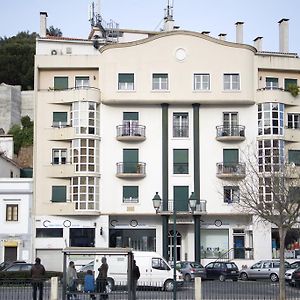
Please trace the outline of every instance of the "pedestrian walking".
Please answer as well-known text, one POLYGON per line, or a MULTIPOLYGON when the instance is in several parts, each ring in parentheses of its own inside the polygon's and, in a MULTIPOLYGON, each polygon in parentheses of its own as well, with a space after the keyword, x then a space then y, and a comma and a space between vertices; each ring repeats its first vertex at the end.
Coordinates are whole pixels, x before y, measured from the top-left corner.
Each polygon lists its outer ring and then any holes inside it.
POLYGON ((66 282, 68 291, 67 298, 68 300, 77 299, 76 293, 77 289, 77 284, 78 280, 77 273, 75 267, 75 265, 73 261, 70 261, 67 270, 67 272, 66 277, 67 275, 66 282))
POLYGON ((35 260, 35 264, 32 267, 30 272, 31 276, 33 292, 32 294, 33 298, 33 300, 37 300, 37 289, 39 292, 39 300, 43 300, 43 282, 45 275, 45 269, 43 265, 41 263, 41 259, 37 257, 35 260))
POLYGON ((132 276, 132 286, 133 300, 136 300, 136 292, 138 279, 140 278, 140 272, 139 268, 136 264, 136 261, 134 260, 133 259, 132 276))
POLYGON ((108 294, 106 292, 107 280, 108 266, 106 257, 102 257, 101 261, 102 263, 100 267, 98 269, 99 273, 96 280, 97 292, 101 293, 100 294, 100 300, 106 299, 108 298, 108 294))

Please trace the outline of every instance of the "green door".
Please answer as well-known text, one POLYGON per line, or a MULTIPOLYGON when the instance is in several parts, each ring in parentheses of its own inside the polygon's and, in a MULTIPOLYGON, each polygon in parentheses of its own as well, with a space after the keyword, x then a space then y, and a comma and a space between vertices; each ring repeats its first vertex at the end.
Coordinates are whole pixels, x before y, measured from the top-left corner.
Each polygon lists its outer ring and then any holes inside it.
POLYGON ((188 191, 189 187, 187 186, 174 186, 174 198, 173 196, 174 202, 174 206, 176 211, 188 211, 188 191))
POLYGON ((138 157, 138 149, 123 149, 123 165, 124 163, 123 172, 126 173, 137 173, 138 157))
POLYGON ((223 149, 223 160, 224 166, 234 166, 238 164, 239 160, 239 153, 238 149, 223 149))

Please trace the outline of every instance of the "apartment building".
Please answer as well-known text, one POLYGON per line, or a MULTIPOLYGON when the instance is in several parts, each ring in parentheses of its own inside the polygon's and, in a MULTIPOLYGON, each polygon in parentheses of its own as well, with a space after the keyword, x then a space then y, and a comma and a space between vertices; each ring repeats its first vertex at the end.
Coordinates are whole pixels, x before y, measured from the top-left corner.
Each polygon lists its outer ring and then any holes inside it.
MULTIPOLYGON (((61 249, 67 246, 106 247, 130 247, 140 250, 157 251, 170 260, 173 256, 173 239, 175 234, 177 260, 201 260, 204 264, 231 250, 236 262, 241 265, 276 255, 277 229, 257 221, 253 217, 238 210, 235 204, 239 198, 239 181, 246 177, 245 156, 249 147, 258 147, 262 169, 269 164, 270 150, 289 151, 290 159, 298 165, 299 155, 299 97, 293 97, 285 88, 289 84, 299 82, 300 61, 297 55, 287 51, 288 19, 280 20, 280 49, 277 53, 261 51, 261 38, 255 39, 255 47, 243 43, 243 22, 236 23, 237 42, 227 42, 222 35, 216 39, 207 34, 174 29, 172 18, 165 18, 165 30, 158 32, 119 30, 110 35, 102 28, 93 27, 89 39, 79 39, 47 37, 45 33, 47 13, 41 14, 41 34, 37 41, 35 65, 35 124, 34 175, 35 255, 40 256, 48 269, 59 269, 62 265, 61 249), (152 200, 157 191, 163 203, 155 211, 152 200), (192 193, 198 199, 195 209, 191 209, 189 202, 192 193), (172 225, 176 209, 176 228, 172 225)), ((273 163, 279 158, 272 157, 273 163)))

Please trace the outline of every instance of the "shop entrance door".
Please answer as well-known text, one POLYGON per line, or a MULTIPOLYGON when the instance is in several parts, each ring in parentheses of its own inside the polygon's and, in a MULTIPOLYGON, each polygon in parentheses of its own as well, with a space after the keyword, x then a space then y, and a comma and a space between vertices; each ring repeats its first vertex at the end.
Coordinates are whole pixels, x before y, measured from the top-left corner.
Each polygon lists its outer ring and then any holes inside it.
POLYGON ((11 262, 17 260, 17 247, 9 247, 5 246, 4 255, 4 260, 5 262, 9 261, 11 262))
POLYGON ((245 237, 244 235, 238 236, 240 235, 237 235, 233 237, 234 249, 234 258, 237 259, 245 259, 245 237))

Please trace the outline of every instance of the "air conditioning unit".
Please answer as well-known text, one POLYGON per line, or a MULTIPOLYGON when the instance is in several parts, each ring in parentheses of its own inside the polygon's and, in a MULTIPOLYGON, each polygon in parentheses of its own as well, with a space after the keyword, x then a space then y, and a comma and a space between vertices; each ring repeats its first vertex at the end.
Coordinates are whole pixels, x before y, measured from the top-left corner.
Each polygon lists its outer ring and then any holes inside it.
POLYGON ((51 49, 51 55, 61 55, 62 53, 62 51, 57 49, 51 49))
POLYGON ((72 48, 71 47, 67 47, 66 50, 66 54, 72 54, 72 48))

